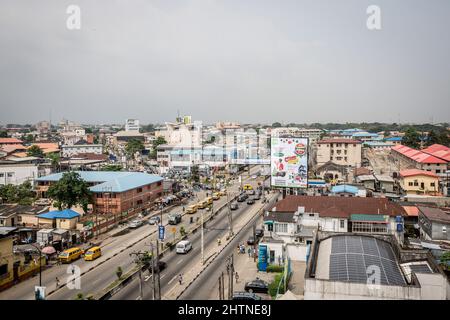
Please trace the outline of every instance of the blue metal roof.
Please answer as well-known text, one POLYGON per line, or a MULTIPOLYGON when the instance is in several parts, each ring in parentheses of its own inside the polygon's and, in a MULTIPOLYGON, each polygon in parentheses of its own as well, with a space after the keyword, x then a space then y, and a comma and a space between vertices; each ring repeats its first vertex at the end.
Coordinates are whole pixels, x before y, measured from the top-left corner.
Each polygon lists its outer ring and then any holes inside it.
MULTIPOLYGON (((100 183, 89 188, 91 191, 96 193, 105 192, 122 192, 157 182, 162 181, 162 177, 145 173, 137 172, 125 172, 103 171, 76 171, 82 179, 89 183, 100 183)), ((36 179, 38 181, 59 181, 64 173, 58 173, 36 179)))
POLYGON ((70 219, 81 216, 80 215, 80 214, 70 209, 64 209, 66 210, 58 211, 52 211, 38 215, 39 218, 52 219, 70 219))
POLYGON ((388 138, 384 139, 387 141, 402 141, 402 137, 390 137, 388 138))
POLYGON ((352 135, 354 137, 378 137, 379 135, 375 133, 363 132, 357 132, 352 135))
POLYGON ((344 193, 342 192, 357 194, 359 189, 357 187, 349 185, 336 185, 338 186, 333 186, 331 190, 332 193, 344 193))

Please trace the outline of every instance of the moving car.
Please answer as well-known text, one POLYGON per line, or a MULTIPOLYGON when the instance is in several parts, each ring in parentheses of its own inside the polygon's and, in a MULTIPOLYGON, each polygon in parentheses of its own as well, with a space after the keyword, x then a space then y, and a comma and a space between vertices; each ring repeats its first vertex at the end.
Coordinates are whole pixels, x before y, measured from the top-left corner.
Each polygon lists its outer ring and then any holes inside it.
POLYGON ((255 240, 253 236, 250 236, 247 240, 247 244, 249 245, 253 245, 255 244, 255 240))
POLYGON ((143 225, 143 222, 140 220, 134 220, 129 223, 128 228, 133 229, 139 228, 139 227, 143 225))
POLYGON ((182 219, 182 215, 179 213, 173 213, 175 214, 170 214, 168 217, 168 223, 171 225, 175 225, 181 222, 182 219))
POLYGON ((101 248, 97 246, 93 247, 91 247, 84 255, 84 260, 87 261, 91 261, 96 259, 96 258, 100 257, 102 253, 101 252, 101 248))
POLYGON ((63 252, 59 254, 58 259, 59 259, 61 263, 69 263, 73 261, 78 259, 82 254, 82 250, 80 248, 76 247, 75 247, 63 251, 63 252))
POLYGON ((255 202, 253 198, 249 198, 247 201, 247 204, 250 205, 254 204, 255 202))
POLYGON ((233 300, 261 300, 263 299, 259 296, 253 293, 247 292, 234 292, 232 299, 233 300))
POLYGON ((253 190, 253 188, 250 184, 246 184, 243 186, 243 190, 253 190))
POLYGON ((230 209, 233 210, 237 210, 239 208, 238 203, 234 202, 232 204, 231 202, 230 209))
POLYGON ((227 194, 227 190, 226 189, 222 189, 218 192, 220 196, 226 196, 227 194))
POLYGON ((249 195, 255 195, 255 190, 251 189, 253 190, 248 190, 247 193, 249 195))
POLYGON ((212 198, 214 200, 219 200, 220 198, 220 194, 218 192, 214 192, 216 193, 213 193, 212 198))
POLYGON ((255 200, 260 200, 261 198, 261 194, 259 193, 252 198, 255 200))
POLYGON ((239 197, 238 195, 237 202, 244 202, 246 199, 244 195, 240 195, 239 197))
POLYGON ((192 245, 189 240, 183 240, 179 242, 178 243, 176 246, 176 253, 184 254, 188 252, 192 249, 192 245))
POLYGON ((246 283, 244 289, 246 291, 250 293, 256 292, 261 293, 268 293, 268 283, 262 280, 257 278, 257 279, 246 283))
POLYGON ((160 222, 160 217, 158 216, 153 216, 155 217, 151 217, 148 222, 150 225, 159 224, 160 222))
POLYGON ((188 214, 193 214, 197 212, 197 209, 200 207, 196 204, 192 205, 191 205, 187 207, 186 212, 188 214))

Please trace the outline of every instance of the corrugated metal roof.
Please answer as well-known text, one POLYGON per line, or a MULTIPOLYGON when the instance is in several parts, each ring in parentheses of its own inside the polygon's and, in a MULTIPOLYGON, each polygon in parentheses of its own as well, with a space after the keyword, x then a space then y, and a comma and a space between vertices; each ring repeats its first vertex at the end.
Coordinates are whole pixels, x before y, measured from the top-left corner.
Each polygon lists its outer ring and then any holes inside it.
POLYGON ((359 190, 357 187, 349 185, 336 185, 338 186, 333 186, 331 190, 332 193, 345 193, 343 192, 357 194, 359 190))
POLYGON ((80 214, 70 209, 64 209, 66 210, 58 211, 52 211, 38 215, 39 218, 50 219, 70 219, 81 216, 80 215, 80 214))
POLYGON ((355 221, 372 222, 387 222, 389 217, 390 216, 384 215, 379 215, 361 214, 352 214, 350 218, 351 221, 355 221))
MULTIPOLYGON (((162 181, 162 177, 145 173, 137 172, 124 172, 102 171, 76 171, 84 181, 91 183, 100 183, 90 188, 91 191, 96 193, 103 192, 122 192, 157 182, 162 181)), ((58 173, 36 179, 36 181, 59 181, 64 173, 58 173)))

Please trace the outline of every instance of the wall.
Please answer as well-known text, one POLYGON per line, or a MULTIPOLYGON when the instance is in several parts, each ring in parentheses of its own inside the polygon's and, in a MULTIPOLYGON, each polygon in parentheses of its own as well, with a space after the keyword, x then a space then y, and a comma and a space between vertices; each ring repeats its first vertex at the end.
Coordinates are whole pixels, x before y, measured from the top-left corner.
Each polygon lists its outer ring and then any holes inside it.
POLYGON ((38 177, 38 166, 31 164, 27 165, 23 164, 24 165, 0 165, 0 185, 4 185, 8 184, 19 185, 27 181, 32 180, 38 177))
POLYGON ((421 299, 426 300, 444 300, 450 297, 447 296, 447 280, 442 275, 438 273, 428 274, 416 273, 416 276, 419 281, 421 288, 421 299))
POLYGON ((403 190, 408 193, 417 194, 423 194, 424 192, 427 194, 433 194, 437 192, 439 187, 438 178, 435 178, 427 176, 423 176, 417 175, 418 176, 404 177, 400 178, 400 185, 403 190), (421 184, 424 183, 424 189, 421 189, 421 184), (416 180, 417 187, 414 185, 416 180), (431 186, 431 183, 434 183, 434 186, 431 186), (408 185, 412 182, 412 186, 408 185))
POLYGON ((76 225, 79 219, 78 218, 75 218, 71 219, 56 219, 56 228, 67 229, 67 230, 72 229, 76 229, 76 225))
POLYGON ((72 146, 63 146, 62 149, 62 153, 64 157, 68 157, 77 154, 83 153, 87 153, 102 154, 103 150, 103 146, 101 145, 74 145, 72 146))
POLYGON ((379 290, 370 288, 367 284, 322 280, 311 278, 305 278, 305 285, 304 300, 368 300, 366 299, 374 300, 418 300, 422 299, 421 292, 421 288, 408 286, 391 286, 381 285, 379 290))
POLYGON ((308 246, 305 244, 287 244, 286 247, 287 256, 292 260, 295 261, 306 261, 307 257, 308 250, 308 246))
POLYGON ((432 239, 435 240, 449 240, 450 242, 450 223, 445 224, 440 222, 434 221, 432 221, 432 239), (446 227, 447 232, 443 232, 443 227, 446 227))
POLYGON ((0 275, 0 288, 8 285, 12 282, 13 278, 13 262, 14 258, 13 251, 13 240, 10 236, 5 238, 0 238, 0 265, 7 264, 7 273, 3 275, 0 275))

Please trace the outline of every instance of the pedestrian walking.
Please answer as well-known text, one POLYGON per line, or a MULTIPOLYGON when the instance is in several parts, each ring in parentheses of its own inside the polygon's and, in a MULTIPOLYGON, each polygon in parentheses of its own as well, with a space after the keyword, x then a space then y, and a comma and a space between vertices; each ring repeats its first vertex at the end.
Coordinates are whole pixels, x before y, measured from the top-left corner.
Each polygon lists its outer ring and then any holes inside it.
POLYGON ((239 275, 237 271, 235 274, 236 283, 238 283, 239 277, 239 275))
POLYGON ((75 272, 75 268, 72 264, 72 269, 71 270, 73 276, 75 272))
POLYGON ((247 253, 248 251, 248 257, 251 257, 251 248, 248 248, 247 253))
POLYGON ((56 284, 56 288, 60 287, 59 286, 59 278, 57 277, 55 278, 56 284))
POLYGON ((181 286, 182 282, 183 278, 182 279, 182 275, 180 272, 179 277, 179 283, 181 286))

